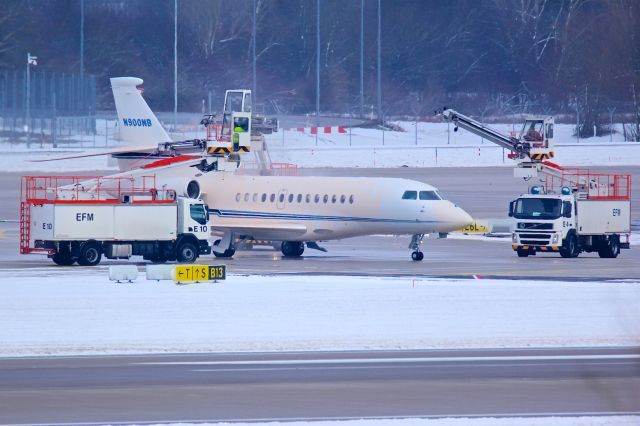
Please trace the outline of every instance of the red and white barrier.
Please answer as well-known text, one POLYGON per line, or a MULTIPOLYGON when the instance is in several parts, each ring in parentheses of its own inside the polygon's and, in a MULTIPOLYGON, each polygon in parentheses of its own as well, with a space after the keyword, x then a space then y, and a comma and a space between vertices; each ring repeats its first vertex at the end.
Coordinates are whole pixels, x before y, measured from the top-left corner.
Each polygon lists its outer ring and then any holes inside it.
POLYGON ((348 133, 348 132, 345 126, 326 126, 324 127, 309 127, 287 128, 282 129, 285 131, 296 131, 304 133, 316 134, 321 133, 327 134, 338 133, 344 134, 348 133))

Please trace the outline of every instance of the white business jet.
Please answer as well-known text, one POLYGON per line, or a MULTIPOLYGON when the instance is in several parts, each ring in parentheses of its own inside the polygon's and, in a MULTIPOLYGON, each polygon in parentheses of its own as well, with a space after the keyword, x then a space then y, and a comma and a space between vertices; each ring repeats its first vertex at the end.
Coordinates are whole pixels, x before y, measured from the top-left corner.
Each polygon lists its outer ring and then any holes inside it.
MULTIPOLYGON (((150 148, 166 142, 170 139, 136 87, 142 83, 141 79, 129 77, 111 79, 122 140, 135 147, 129 155, 129 161, 137 156, 146 161, 140 168, 125 171, 115 176, 129 176, 141 181, 144 176, 155 176, 157 186, 176 190, 179 195, 203 199, 208 205, 212 231, 223 236, 213 244, 213 253, 220 258, 234 256, 236 239, 261 239, 282 241, 281 249, 284 257, 300 257, 306 247, 323 250, 316 242, 374 234, 411 235, 412 260, 421 261, 424 256, 420 249, 424 234, 451 232, 469 224, 473 221, 468 213, 442 196, 433 186, 417 181, 395 178, 266 176, 244 176, 211 164, 215 159, 204 153, 196 158, 184 155, 160 160, 149 154, 150 148)), ((126 149, 121 149, 115 154, 122 158, 126 149)))

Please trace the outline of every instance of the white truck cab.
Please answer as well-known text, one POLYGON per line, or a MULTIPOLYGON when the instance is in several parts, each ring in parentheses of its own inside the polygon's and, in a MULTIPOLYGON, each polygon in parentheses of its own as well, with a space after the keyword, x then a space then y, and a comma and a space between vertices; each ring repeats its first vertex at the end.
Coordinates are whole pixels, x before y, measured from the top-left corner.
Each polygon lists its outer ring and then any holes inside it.
POLYGON ((550 251, 559 252, 562 257, 576 257, 582 252, 598 252, 600 257, 613 258, 618 256, 621 248, 629 249, 630 219, 630 200, 605 197, 590 198, 587 194, 575 191, 568 187, 563 187, 560 193, 545 193, 543 187, 533 186, 528 194, 524 194, 510 203, 509 216, 513 218, 512 227, 512 247, 519 257, 526 257, 540 251, 545 252, 550 251))

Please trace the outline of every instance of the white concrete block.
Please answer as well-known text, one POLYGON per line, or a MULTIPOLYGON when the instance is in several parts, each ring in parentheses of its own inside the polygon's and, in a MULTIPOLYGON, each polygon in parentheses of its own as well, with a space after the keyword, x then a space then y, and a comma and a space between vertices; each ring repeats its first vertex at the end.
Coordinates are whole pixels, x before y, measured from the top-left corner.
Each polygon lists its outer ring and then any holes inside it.
POLYGON ((109 279, 112 281, 122 282, 123 281, 127 281, 131 282, 137 279, 138 274, 138 270, 136 265, 113 265, 109 267, 109 279))
POLYGON ((153 265, 151 264, 146 266, 146 279, 159 281, 160 280, 173 280, 173 272, 175 268, 175 265, 164 265, 166 264, 153 265))

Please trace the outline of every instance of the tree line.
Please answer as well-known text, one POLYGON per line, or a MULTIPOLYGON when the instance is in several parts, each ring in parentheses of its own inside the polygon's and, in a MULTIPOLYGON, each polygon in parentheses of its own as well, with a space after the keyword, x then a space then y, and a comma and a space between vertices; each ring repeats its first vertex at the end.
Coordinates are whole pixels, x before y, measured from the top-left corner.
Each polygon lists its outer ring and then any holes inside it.
MULTIPOLYGON (((611 113, 638 123, 640 88, 640 4, 635 0, 381 0, 381 64, 382 114, 424 116, 445 105, 479 116, 532 112, 581 117, 579 129, 583 136, 605 131, 611 113)), ((259 107, 270 113, 311 113, 315 112, 316 82, 316 0, 178 0, 178 86, 180 111, 199 111, 210 92, 217 108, 225 89, 253 86, 253 20, 255 15, 256 98, 259 107)), ((98 76, 98 109, 113 109, 108 77, 126 75, 141 76, 145 81, 145 95, 155 110, 173 109, 173 86, 174 0, 84 0, 84 72, 98 76)), ((376 110, 378 0, 320 0, 320 108, 323 113, 358 115, 376 110), (361 54, 363 61, 364 100, 360 98, 361 54), (361 41, 361 17, 364 22, 361 41)), ((64 72, 80 72, 80 0, 5 0, 0 3, 0 68, 19 69, 26 67, 26 51, 39 56, 39 67, 64 72)))

